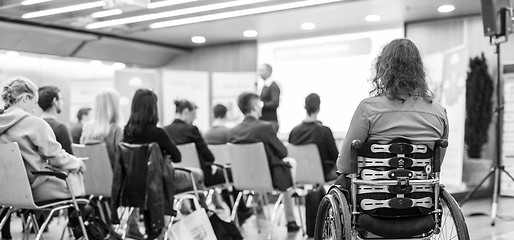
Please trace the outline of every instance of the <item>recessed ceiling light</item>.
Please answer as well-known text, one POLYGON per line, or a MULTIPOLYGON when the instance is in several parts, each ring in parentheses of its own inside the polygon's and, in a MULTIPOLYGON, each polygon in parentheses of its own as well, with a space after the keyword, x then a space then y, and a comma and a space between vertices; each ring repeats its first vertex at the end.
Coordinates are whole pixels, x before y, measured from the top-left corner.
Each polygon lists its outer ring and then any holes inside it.
POLYGON ((300 27, 304 30, 312 30, 316 28, 316 25, 314 23, 310 22, 304 22, 306 23, 302 23, 300 27))
POLYGON ((91 14, 91 17, 96 18, 100 18, 110 16, 119 15, 123 13, 124 12, 120 9, 112 9, 103 11, 96 12, 91 14))
POLYGON ((381 19, 382 18, 378 15, 372 14, 373 15, 369 15, 365 17, 365 20, 369 22, 371 22, 380 21, 381 19))
POLYGON ((147 8, 151 9, 163 7, 175 5, 191 2, 197 1, 199 0, 163 0, 165 1, 160 1, 148 3, 147 8))
POLYGON ((447 4, 449 5, 443 5, 439 6, 437 10, 438 10, 438 12, 442 13, 446 13, 451 12, 455 10, 455 6, 453 5, 447 4))
POLYGON ((26 1, 22 1, 21 4, 22 5, 26 5, 24 6, 30 5, 37 4, 45 2, 51 1, 53 0, 24 0, 26 1))
POLYGON ((101 65, 103 65, 103 62, 99 60, 92 60, 91 59, 90 64, 98 66, 101 65))
POLYGON ((7 56, 12 57, 16 57, 20 56, 20 53, 19 53, 15 51, 7 51, 6 54, 7 56))
POLYGON ((133 23, 140 22, 155 20, 165 18, 175 17, 185 15, 223 9, 228 8, 236 7, 269 1, 271 0, 233 0, 233 1, 217 3, 205 5, 195 6, 197 7, 184 8, 173 10, 153 13, 123 18, 109 20, 91 23, 85 26, 88 29, 95 29, 133 23))
POLYGON ((114 62, 112 66, 116 69, 118 70, 123 69, 127 66, 123 63, 119 62, 114 62))
POLYGON ((22 15, 22 18, 28 19, 29 18, 33 18, 52 15, 64 13, 77 11, 94 8, 103 6, 106 4, 105 1, 97 1, 93 2, 90 2, 81 4, 65 6, 66 7, 55 8, 38 11, 26 13, 22 15))
POLYGON ((202 36, 193 36, 191 39, 192 42, 198 44, 204 43, 206 42, 206 38, 202 36))
POLYGON ((259 33, 255 30, 246 30, 243 32, 243 36, 246 37, 250 38, 252 37, 256 37, 258 34, 259 33))

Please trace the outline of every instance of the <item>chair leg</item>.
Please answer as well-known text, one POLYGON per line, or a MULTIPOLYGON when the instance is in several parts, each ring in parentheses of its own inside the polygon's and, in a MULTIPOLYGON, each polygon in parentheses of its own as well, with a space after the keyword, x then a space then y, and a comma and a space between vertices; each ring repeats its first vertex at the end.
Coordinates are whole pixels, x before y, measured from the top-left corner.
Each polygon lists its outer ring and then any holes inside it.
POLYGON ((172 225, 175 218, 175 216, 170 216, 170 218, 167 225, 166 226, 164 230, 165 231, 164 236, 164 240, 168 240, 168 234, 169 236, 168 232, 172 225))
MULTIPOLYGON (((40 227, 40 231, 38 232, 37 233, 36 239, 39 239, 41 237, 44 230, 46 228, 54 213, 55 212, 63 209, 59 207, 60 208, 55 208, 51 210, 48 216, 40 227)), ((84 233, 85 235, 85 232, 84 233)))
POLYGON ((242 192, 239 192, 237 197, 235 201, 234 207, 232 208, 231 217, 232 220, 235 220, 237 211, 237 207, 238 208, 241 201, 242 196, 242 192))
POLYGON ((302 236, 305 236, 306 234, 306 232, 304 228, 304 223, 302 215, 301 207, 300 202, 300 198, 302 198, 298 195, 293 199, 297 200, 294 202, 296 202, 295 204, 297 205, 298 213, 300 221, 300 227, 302 231, 302 236))
MULTIPOLYGON (((122 236, 122 239, 125 239, 126 237, 128 225, 128 218, 130 218, 134 210, 134 207, 130 207, 128 211, 128 216, 127 220, 123 229, 124 229, 122 236)), ((120 223, 120 227, 122 225, 121 221, 120 223)))
POLYGON ((12 213, 13 209, 12 207, 2 207, 0 208, 2 212, 5 211, 6 211, 4 216, 0 221, 0 229, 2 228, 9 218, 9 215, 12 213))
POLYGON ((43 239, 42 237, 42 233, 43 229, 40 229, 37 220, 36 215, 33 213, 31 213, 30 216, 33 228, 35 233, 37 233, 35 240, 43 239))
POLYGON ((276 216, 278 212, 280 206, 282 202, 283 196, 284 193, 280 193, 278 198, 274 205, 272 215, 271 213, 271 217, 270 221, 273 223, 274 223, 276 216))
POLYGON ((271 219, 271 213, 270 213, 268 208, 269 204, 269 200, 267 194, 268 193, 263 193, 263 211, 265 215, 266 218, 271 219))
POLYGON ((122 211, 120 215, 119 216, 119 224, 117 224, 117 226, 115 228, 116 231, 120 229, 122 226, 122 224, 123 218, 125 214, 129 208, 125 207, 122 207, 122 211))

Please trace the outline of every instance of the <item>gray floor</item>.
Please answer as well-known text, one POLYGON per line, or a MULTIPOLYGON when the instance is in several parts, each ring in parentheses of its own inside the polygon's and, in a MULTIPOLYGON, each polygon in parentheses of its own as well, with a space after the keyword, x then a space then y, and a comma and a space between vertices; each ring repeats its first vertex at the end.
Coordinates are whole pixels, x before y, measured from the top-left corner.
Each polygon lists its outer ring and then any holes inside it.
MULTIPOLYGON (((487 199, 471 200, 462 207, 470 233, 471 239, 476 240, 490 239, 501 240, 514 239, 514 207, 514 198, 506 197, 502 197, 498 209, 498 216, 495 227, 491 226, 490 212, 491 210, 491 199, 487 199)), ((272 228, 268 220, 264 218, 264 215, 259 215, 258 217, 252 216, 243 226, 241 230, 245 240, 258 240, 265 239, 270 231, 272 232, 272 239, 281 240, 295 240, 304 239, 301 231, 294 233, 287 233, 283 217, 278 225, 276 225, 272 228), (257 220, 262 231, 258 232, 257 220)), ((60 219, 56 219, 50 224, 49 232, 44 234, 44 239, 59 239, 61 235, 64 224, 64 220, 60 219)), ((12 230, 14 239, 34 239, 34 234, 28 235, 21 234, 21 220, 14 216, 12 224, 12 230)), ((72 239, 68 237, 64 239, 72 239)))

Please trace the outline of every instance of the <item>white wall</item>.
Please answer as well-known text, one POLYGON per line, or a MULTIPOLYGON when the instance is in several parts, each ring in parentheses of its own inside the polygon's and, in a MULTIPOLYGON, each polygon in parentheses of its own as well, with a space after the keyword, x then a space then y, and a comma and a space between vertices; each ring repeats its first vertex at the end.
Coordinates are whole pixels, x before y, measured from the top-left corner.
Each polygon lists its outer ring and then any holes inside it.
POLYGON ((335 132, 346 132, 355 108, 362 99, 369 96, 370 86, 368 82, 373 61, 383 46, 392 40, 403 36, 402 28, 328 36, 273 42, 262 42, 258 44, 258 63, 270 63, 273 67, 273 77, 281 88, 281 100, 278 113, 281 133, 287 133, 305 117, 304 102, 306 96, 311 93, 318 93, 321 98, 321 110, 319 116, 320 120, 335 132))

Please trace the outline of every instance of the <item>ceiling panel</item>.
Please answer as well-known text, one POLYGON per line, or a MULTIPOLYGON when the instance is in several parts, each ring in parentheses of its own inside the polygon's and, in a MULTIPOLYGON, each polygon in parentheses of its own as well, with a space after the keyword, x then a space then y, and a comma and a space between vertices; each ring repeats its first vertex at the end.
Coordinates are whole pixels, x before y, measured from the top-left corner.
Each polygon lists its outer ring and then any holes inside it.
MULTIPOLYGON (((43 29, 47 26, 66 28, 83 32, 88 31, 96 35, 107 35, 146 41, 140 45, 131 41, 122 41, 121 46, 135 47, 141 56, 147 56, 147 53, 157 54, 158 58, 154 63, 160 62, 178 52, 176 47, 188 49, 213 44, 244 41, 249 39, 242 36, 243 31, 249 29, 257 30, 259 35, 249 40, 264 41, 338 33, 353 32, 384 28, 388 26, 401 26, 406 22, 453 17, 480 13, 480 1, 476 0, 345 0, 314 6, 204 22, 159 29, 148 28, 150 23, 166 20, 189 18, 247 9, 302 2, 312 3, 321 0, 271 0, 251 3, 247 5, 196 13, 191 13, 148 21, 92 30, 84 28, 88 23, 136 16, 188 9, 208 5, 224 3, 239 3, 253 0, 200 0, 161 8, 149 9, 141 6, 129 5, 120 6, 124 14, 97 19, 90 17, 91 13, 103 10, 103 7, 22 20, 21 15, 28 12, 91 2, 96 0, 55 0, 31 6, 21 6, 20 1, 10 0, 0 1, 0 21, 25 21, 36 24, 43 29), (450 13, 438 13, 437 6, 449 3, 456 5, 456 10, 450 13), (199 45, 192 43, 190 39, 197 34, 207 37, 207 43, 199 45), (315 23, 317 28, 310 31, 300 30, 299 25, 307 21, 315 23), (377 14, 381 16, 381 20, 377 22, 367 22, 363 19, 369 14, 377 14), (149 49, 143 50, 143 45, 150 45, 149 49), (160 51, 170 55, 165 56, 160 51)), ((29 35, 22 27, 20 29, 1 27, 6 30, 0 40, 2 48, 9 47, 13 49, 39 51, 44 47, 46 52, 53 52, 57 55, 66 54, 81 41, 82 36, 65 41, 55 40, 63 36, 51 30, 31 30, 29 35), (60 47, 56 47, 54 43, 59 43, 60 47)), ((131 54, 112 50, 119 49, 119 45, 102 40, 87 43, 79 53, 83 56, 92 56, 108 52, 112 55, 131 59, 131 54), (92 49, 92 53, 85 53, 87 49, 92 49)), ((147 61, 134 59, 138 62, 147 61)))

